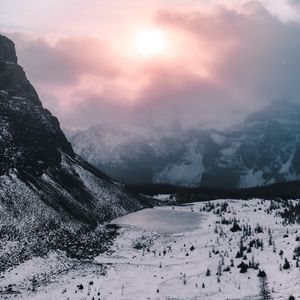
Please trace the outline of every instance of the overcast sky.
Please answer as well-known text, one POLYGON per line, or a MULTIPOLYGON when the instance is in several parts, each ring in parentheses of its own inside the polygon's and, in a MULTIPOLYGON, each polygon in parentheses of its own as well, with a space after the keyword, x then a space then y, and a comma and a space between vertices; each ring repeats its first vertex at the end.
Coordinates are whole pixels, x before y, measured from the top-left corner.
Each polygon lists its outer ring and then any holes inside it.
POLYGON ((141 0, 137 1, 125 0, 0 0, 0 31, 13 39, 16 44, 20 64, 24 67, 29 79, 37 89, 45 106, 58 116, 63 127, 74 128, 84 128, 102 122, 130 122, 150 126, 170 126, 174 123, 192 127, 207 123, 219 126, 237 121, 246 114, 277 98, 292 98, 300 102, 300 0, 265 1, 217 0, 206 1, 196 0, 141 0), (164 40, 147 40, 147 31, 154 31, 162 34, 164 40), (145 45, 136 44, 136 35, 142 31, 142 41, 145 45), (137 51, 142 47, 147 57, 137 51))

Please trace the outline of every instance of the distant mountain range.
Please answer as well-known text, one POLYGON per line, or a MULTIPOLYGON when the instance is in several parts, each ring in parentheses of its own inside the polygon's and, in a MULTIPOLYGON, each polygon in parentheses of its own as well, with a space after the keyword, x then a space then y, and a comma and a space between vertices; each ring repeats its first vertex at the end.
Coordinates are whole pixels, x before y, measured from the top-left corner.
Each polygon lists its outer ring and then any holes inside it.
POLYGON ((217 188, 236 188, 257 186, 279 182, 300 179, 300 146, 299 142, 300 126, 300 104, 288 99, 274 101, 263 109, 248 116, 243 123, 228 130, 188 130, 177 129, 166 131, 159 131, 123 124, 112 126, 107 124, 94 126, 86 130, 69 135, 69 139, 76 153, 93 165, 113 177, 127 184, 143 184, 160 183, 194 187, 201 186, 217 188))

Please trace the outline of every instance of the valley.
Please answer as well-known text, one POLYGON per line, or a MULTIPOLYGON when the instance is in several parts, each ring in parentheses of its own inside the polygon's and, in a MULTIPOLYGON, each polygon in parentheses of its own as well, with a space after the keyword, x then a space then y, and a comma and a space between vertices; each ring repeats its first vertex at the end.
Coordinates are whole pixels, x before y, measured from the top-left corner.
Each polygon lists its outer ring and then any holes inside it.
MULTIPOLYGON (((292 294, 297 300, 300 294, 299 278, 300 234, 300 225, 289 223, 283 214, 287 206, 282 202, 253 199, 248 201, 236 200, 219 200, 211 202, 193 203, 182 206, 168 206, 153 209, 165 210, 165 215, 176 211, 179 227, 183 216, 190 215, 200 217, 196 227, 188 230, 184 227, 172 233, 164 233, 165 225, 155 231, 147 229, 149 223, 133 226, 132 221, 139 219, 142 224, 142 217, 137 218, 117 219, 116 223, 123 223, 110 249, 93 260, 83 261, 70 260, 60 251, 41 258, 35 258, 1 274, 0 290, 3 297, 7 299, 79 299, 123 299, 234 299, 272 299, 262 297, 262 289, 273 299, 289 299, 292 294), (263 274, 263 270, 266 276, 257 277, 263 274)), ((140 211, 132 214, 139 214, 144 211, 140 211)))

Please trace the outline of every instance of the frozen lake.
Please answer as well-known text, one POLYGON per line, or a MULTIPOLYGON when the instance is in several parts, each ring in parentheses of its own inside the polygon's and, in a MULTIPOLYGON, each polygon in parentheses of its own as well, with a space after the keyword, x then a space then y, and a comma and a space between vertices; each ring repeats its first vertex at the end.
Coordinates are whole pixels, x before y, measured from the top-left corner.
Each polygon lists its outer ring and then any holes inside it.
POLYGON ((140 211, 129 214, 125 216, 114 219, 111 223, 119 225, 128 226, 132 226, 143 229, 155 231, 161 233, 178 233, 192 231, 195 229, 199 228, 202 216, 200 213, 189 211, 183 210, 179 208, 172 209, 168 207, 168 208, 158 208, 152 208, 144 209, 140 211))

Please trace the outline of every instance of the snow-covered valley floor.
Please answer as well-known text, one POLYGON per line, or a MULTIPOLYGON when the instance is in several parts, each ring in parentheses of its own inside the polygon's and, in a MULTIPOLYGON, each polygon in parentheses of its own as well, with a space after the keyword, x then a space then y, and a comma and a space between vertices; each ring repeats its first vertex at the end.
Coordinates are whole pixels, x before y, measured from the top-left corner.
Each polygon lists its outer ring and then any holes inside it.
POLYGON ((186 233, 159 233, 128 226, 122 228, 112 247, 111 251, 96 258, 94 262, 77 262, 67 259, 63 253, 52 253, 49 257, 33 259, 2 274, 0 280, 0 299, 33 299, 37 300, 60 299, 119 300, 168 299, 262 299, 262 287, 267 290, 273 299, 288 299, 291 295, 300 300, 300 270, 294 250, 299 245, 300 225, 283 225, 283 219, 278 215, 279 209, 269 211, 271 202, 258 200, 244 201, 219 200, 210 203, 196 203, 184 206, 166 207, 162 209, 188 212, 192 214, 201 214, 201 221, 198 228, 186 233), (238 266, 242 262, 250 267, 243 274, 238 266), (260 269, 264 270, 267 276, 263 280, 257 276, 260 269), (288 261, 291 268, 285 268, 285 257, 288 261), (242 257, 237 258, 237 253, 242 250, 242 257), (229 205, 224 209, 225 201, 229 205), (241 248, 241 236, 244 240, 241 248))

